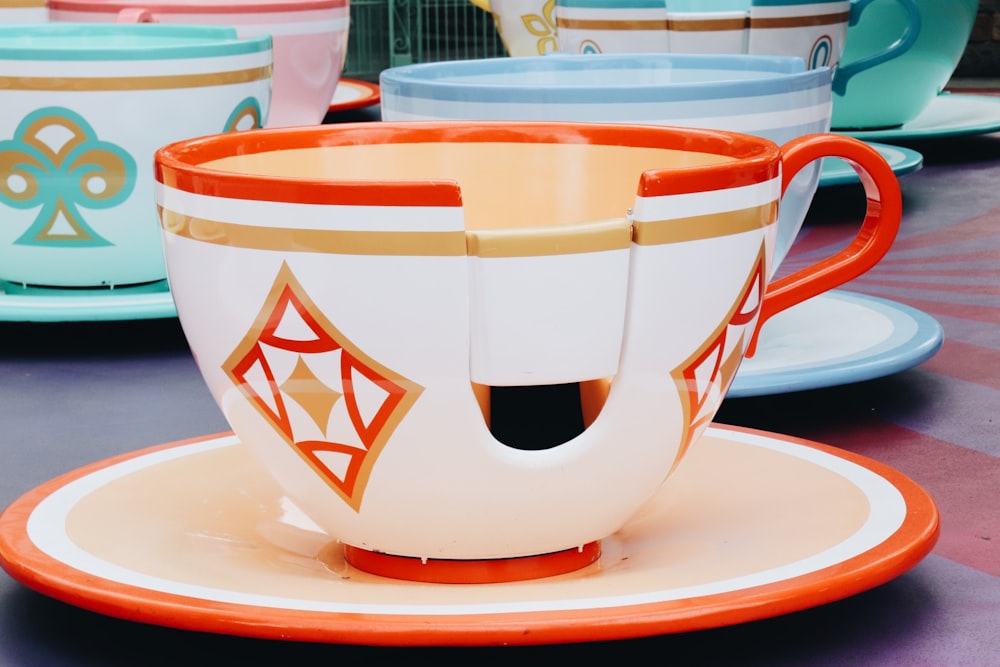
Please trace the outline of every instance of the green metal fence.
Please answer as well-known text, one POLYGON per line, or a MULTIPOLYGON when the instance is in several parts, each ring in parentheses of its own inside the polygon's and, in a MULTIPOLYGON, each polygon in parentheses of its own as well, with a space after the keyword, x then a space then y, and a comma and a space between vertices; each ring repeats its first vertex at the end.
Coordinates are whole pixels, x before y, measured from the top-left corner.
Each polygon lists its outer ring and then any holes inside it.
POLYGON ((468 0, 351 0, 351 22, 347 54, 343 77, 376 82, 382 69, 412 63, 505 56, 506 52, 497 31, 491 14, 474 5, 468 0))

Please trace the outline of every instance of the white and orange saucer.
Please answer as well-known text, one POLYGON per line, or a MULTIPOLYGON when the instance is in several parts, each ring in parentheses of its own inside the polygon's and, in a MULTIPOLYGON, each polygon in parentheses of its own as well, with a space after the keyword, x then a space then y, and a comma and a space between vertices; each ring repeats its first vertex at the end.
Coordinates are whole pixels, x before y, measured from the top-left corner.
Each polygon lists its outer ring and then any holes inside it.
POLYGON ((472 645, 553 643, 630 638, 728 625, 779 615, 845 598, 883 583, 908 570, 928 554, 938 537, 939 515, 932 498, 909 478, 877 462, 825 445, 748 429, 713 425, 657 498, 617 533, 604 540, 600 561, 572 573, 548 578, 501 584, 424 584, 377 577, 346 565, 342 546, 308 521, 289 501, 236 437, 228 433, 157 446, 92 464, 48 482, 16 500, 0 516, 0 564, 16 580, 54 598, 107 615, 183 629, 267 638, 380 645, 472 645))
POLYGON ((361 80, 342 78, 338 83, 327 112, 334 113, 371 106, 379 103, 381 98, 379 85, 361 80))

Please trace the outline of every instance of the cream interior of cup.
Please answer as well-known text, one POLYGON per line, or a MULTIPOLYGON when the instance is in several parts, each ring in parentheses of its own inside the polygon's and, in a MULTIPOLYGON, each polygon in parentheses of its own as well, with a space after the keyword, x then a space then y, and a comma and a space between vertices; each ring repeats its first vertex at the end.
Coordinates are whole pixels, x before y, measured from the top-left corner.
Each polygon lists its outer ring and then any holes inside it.
POLYGON ((360 181, 453 181, 460 187, 467 231, 555 226, 624 217, 634 200, 640 174, 649 169, 696 167, 733 161, 729 156, 669 149, 579 144, 533 143, 494 143, 485 150, 482 143, 454 143, 372 144, 294 149, 233 156, 204 163, 202 167, 259 176, 360 181))

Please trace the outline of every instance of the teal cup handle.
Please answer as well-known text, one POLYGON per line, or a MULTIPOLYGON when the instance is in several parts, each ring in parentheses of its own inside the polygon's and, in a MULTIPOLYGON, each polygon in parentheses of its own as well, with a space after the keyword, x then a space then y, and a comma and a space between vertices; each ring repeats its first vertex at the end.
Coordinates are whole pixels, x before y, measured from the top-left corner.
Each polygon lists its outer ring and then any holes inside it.
MULTIPOLYGON (((891 45, 880 51, 847 64, 839 64, 834 75, 832 86, 833 93, 844 96, 849 80, 856 74, 904 54, 916 41, 921 29, 921 19, 919 10, 913 0, 896 0, 906 13, 906 26, 902 34, 891 45)), ((864 10, 871 4, 874 0, 853 0, 850 9, 849 26, 853 26, 859 21, 864 10)))

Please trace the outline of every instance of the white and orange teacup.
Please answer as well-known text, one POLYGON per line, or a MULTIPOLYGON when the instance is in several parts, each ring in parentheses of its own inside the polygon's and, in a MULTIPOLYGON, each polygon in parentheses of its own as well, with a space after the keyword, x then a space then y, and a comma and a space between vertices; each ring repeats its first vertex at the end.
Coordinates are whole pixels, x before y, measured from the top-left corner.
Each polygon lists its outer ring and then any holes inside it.
POLYGON ((268 127, 320 124, 328 110, 345 63, 350 20, 348 0, 48 0, 50 21, 57 22, 152 22, 225 25, 234 27, 241 38, 254 38, 265 35, 272 36, 274 51, 273 98, 268 127))
POLYGON ((238 39, 232 27, 206 26, 39 23, 0 26, 0 266, 0 280, 8 281, 5 290, 33 287, 119 287, 164 281, 166 273, 153 201, 153 152, 164 144, 190 137, 261 127, 269 112, 272 56, 271 38, 238 39))
MULTIPOLYGON (((860 141, 834 135, 809 135, 780 148, 770 140, 728 132, 633 125, 541 122, 387 122, 262 131, 182 141, 156 153, 157 191, 170 284, 186 336, 214 397, 240 439, 255 452, 297 505, 341 544, 348 561, 367 571, 409 579, 456 582, 521 579, 577 569, 597 559, 602 539, 616 532, 661 486, 712 419, 763 317, 783 304, 764 297, 782 188, 807 164, 836 149, 862 166, 873 227, 881 217, 898 225, 901 208, 897 183, 878 153, 860 141), (490 429, 489 386, 560 384, 580 381, 587 427, 579 436, 545 450, 529 451, 498 441, 490 429)), ((822 289, 826 264, 788 276, 787 290, 822 289)), ((882 256, 886 239, 876 235, 847 251, 882 256)))

